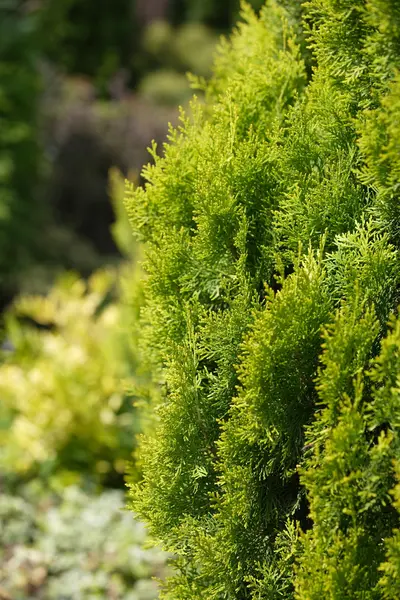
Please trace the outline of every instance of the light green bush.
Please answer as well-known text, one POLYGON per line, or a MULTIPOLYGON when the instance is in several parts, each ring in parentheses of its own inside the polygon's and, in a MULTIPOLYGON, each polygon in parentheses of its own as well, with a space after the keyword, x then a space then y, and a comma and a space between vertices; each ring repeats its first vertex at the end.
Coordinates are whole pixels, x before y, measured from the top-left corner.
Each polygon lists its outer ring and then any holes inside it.
POLYGON ((174 40, 172 49, 178 66, 185 71, 189 71, 201 76, 210 76, 215 48, 217 40, 216 35, 207 27, 199 23, 188 23, 181 26, 176 33, 174 40))
POLYGON ((157 21, 148 26, 144 36, 143 47, 157 68, 146 75, 140 83, 139 90, 143 97, 158 105, 177 106, 181 104, 186 104, 191 97, 191 90, 186 73, 190 72, 200 77, 210 77, 217 37, 210 29, 200 23, 188 23, 175 28, 165 22, 157 21))
POLYGON ((189 84, 185 75, 176 71, 167 69, 161 69, 151 73, 144 77, 140 85, 139 90, 142 97, 146 100, 156 104, 176 107, 181 103, 187 103, 191 96, 191 92, 189 84))
POLYGON ((52 470, 59 467, 88 470, 92 468, 100 475, 106 474, 113 469, 122 472, 134 441, 136 427, 132 409, 133 399, 128 397, 126 380, 133 376, 127 342, 123 347, 123 337, 120 331, 120 307, 114 302, 110 302, 116 275, 105 271, 94 274, 87 284, 75 275, 65 275, 47 296, 25 296, 17 300, 8 318, 8 341, 14 347, 0 367, 0 388, 3 426, 1 456, 2 469, 18 472, 28 472, 37 465, 45 465, 52 470))
POLYGON ((127 202, 134 229, 145 245, 145 305, 141 315, 141 334, 164 393, 157 406, 157 428, 142 439, 143 482, 131 485, 134 509, 149 523, 153 535, 177 555, 175 575, 168 580, 160 597, 173 600, 352 599, 374 600, 397 597, 399 506, 393 501, 399 457, 399 322, 397 318, 400 276, 398 249, 398 68, 400 64, 400 7, 394 0, 313 0, 303 4, 270 0, 257 18, 245 4, 242 13, 243 22, 219 50, 211 82, 205 86, 207 105, 192 102, 192 117, 182 115, 181 126, 172 130, 161 157, 153 147, 154 166, 145 167, 146 189, 128 190, 127 202))

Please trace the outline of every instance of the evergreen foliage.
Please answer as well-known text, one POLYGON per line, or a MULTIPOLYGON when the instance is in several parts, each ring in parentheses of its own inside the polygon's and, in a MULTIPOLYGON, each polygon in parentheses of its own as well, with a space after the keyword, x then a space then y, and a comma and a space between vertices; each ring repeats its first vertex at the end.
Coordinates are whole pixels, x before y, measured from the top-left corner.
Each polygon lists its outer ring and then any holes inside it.
POLYGON ((153 535, 176 556, 176 573, 166 582, 161 596, 164 600, 361 599, 397 598, 399 594, 399 324, 398 127, 400 44, 400 10, 395 0, 311 0, 303 4, 269 0, 258 16, 244 3, 241 22, 230 39, 221 44, 210 83, 194 82, 206 89, 206 105, 193 101, 190 117, 183 114, 180 127, 171 131, 162 156, 152 147, 155 165, 145 167, 146 189, 127 189, 127 203, 133 227, 145 246, 145 304, 141 315, 142 340, 162 389, 155 430, 146 434, 141 441, 142 482, 130 485, 133 508, 149 523, 153 535))

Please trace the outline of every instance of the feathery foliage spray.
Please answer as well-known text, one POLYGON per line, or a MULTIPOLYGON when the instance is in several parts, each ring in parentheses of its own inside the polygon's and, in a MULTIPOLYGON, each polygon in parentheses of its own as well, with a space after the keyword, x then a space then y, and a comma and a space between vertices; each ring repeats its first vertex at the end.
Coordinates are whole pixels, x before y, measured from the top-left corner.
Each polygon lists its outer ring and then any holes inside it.
POLYGON ((143 344, 163 389, 155 429, 141 440, 142 481, 131 488, 132 506, 149 524, 154 537, 176 556, 175 575, 166 582, 161 596, 166 600, 363 599, 399 598, 400 592, 399 490, 400 448, 400 324, 397 311, 399 302, 400 184, 400 4, 395 0, 312 0, 305 2, 269 0, 257 17, 247 5, 242 6, 242 20, 228 41, 223 42, 216 57, 213 78, 205 85, 206 104, 193 101, 190 116, 182 114, 180 127, 172 129, 162 157, 153 147, 154 166, 145 167, 146 189, 128 190, 127 201, 133 226, 145 246, 146 300, 142 315, 143 344))

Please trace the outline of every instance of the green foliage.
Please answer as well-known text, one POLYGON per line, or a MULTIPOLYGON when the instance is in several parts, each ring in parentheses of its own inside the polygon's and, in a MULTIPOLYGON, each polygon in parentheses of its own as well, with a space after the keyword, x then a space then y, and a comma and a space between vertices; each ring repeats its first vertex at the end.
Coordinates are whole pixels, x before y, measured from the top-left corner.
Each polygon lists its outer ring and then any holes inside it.
POLYGON ((357 306, 352 309, 339 311, 335 323, 325 335, 325 346, 318 384, 322 409, 309 431, 308 441, 315 450, 312 457, 307 460, 303 480, 307 488, 313 526, 303 540, 304 549, 299 561, 296 584, 299 598, 341 597, 368 598, 396 597, 397 584, 390 578, 396 567, 392 534, 397 535, 398 513, 392 508, 390 494, 394 479, 394 465, 399 456, 398 426, 399 422, 398 383, 399 322, 393 318, 393 329, 383 341, 380 354, 373 360, 371 370, 366 369, 378 328, 378 323, 371 310, 362 310, 357 306), (380 578, 380 570, 387 571, 387 578, 380 578), (389 561, 384 563, 387 546, 389 550, 389 561))
POLYGON ((397 73, 390 83, 389 90, 379 101, 379 107, 366 111, 360 125, 361 136, 360 141, 360 147, 366 156, 366 165, 363 171, 363 182, 377 190, 376 203, 376 217, 391 234, 398 244, 400 238, 397 195, 398 191, 398 182, 400 170, 398 141, 399 127, 397 117, 400 106, 400 83, 397 73))
MULTIPOLYGON (((399 586, 400 564, 399 548, 400 546, 400 532, 398 528, 393 531, 393 536, 386 540, 387 559, 384 563, 380 565, 380 570, 384 573, 379 582, 383 589, 383 594, 384 598, 393 599, 399 596, 400 590, 399 586)), ((398 482, 392 493, 395 501, 394 504, 397 510, 400 511, 400 487, 398 482)), ((396 464, 397 478, 399 478, 399 466, 397 461, 396 464)))
POLYGON ((162 390, 156 409, 156 429, 143 437, 140 452, 144 480, 131 486, 132 507, 148 522, 154 536, 177 555, 175 574, 166 582, 161 597, 166 600, 186 600, 203 597, 212 600, 398 598, 399 514, 398 510, 399 416, 399 322, 395 312, 399 300, 397 103, 400 59, 398 2, 387 0, 315 0, 305 3, 270 1, 258 16, 244 3, 241 22, 231 37, 220 45, 211 82, 194 81, 205 92, 206 104, 192 101, 190 117, 182 114, 180 127, 171 130, 162 155, 151 149, 155 165, 145 167, 146 189, 127 189, 127 205, 135 232, 145 244, 145 306, 141 313, 141 340, 162 390))
POLYGON ((8 0, 1 5, 0 32, 0 118, 1 122, 0 135, 0 285, 1 303, 15 290, 16 280, 29 261, 34 247, 36 230, 40 221, 40 209, 37 199, 37 190, 40 156, 37 139, 37 109, 40 87, 40 82, 36 66, 37 54, 37 25, 33 15, 23 13, 20 4, 13 0, 8 0))
POLYGON ((149 63, 153 68, 142 80, 139 86, 139 93, 146 99, 158 105, 177 106, 181 104, 187 104, 192 95, 186 72, 193 73, 200 77, 210 77, 216 43, 216 35, 201 23, 190 23, 184 24, 177 28, 173 28, 168 22, 156 21, 149 25, 145 32, 143 42, 143 50, 147 54, 149 63))
MULTIPOLYGON (((170 5, 170 11, 177 21, 187 20, 189 21, 203 21, 215 27, 222 28, 230 27, 234 24, 239 12, 240 0, 227 0, 223 2, 216 0, 171 0, 170 5)), ((264 0, 251 0, 249 4, 256 10, 260 9, 264 0)))
POLYGON ((162 21, 155 21, 148 26, 144 34, 143 48, 155 65, 167 67, 184 72, 188 70, 200 76, 209 76, 212 64, 216 42, 216 36, 212 31, 200 23, 190 23, 184 24, 177 28, 173 28, 169 23, 162 21))
POLYGON ((139 87, 139 92, 145 101, 149 101, 157 105, 176 107, 180 104, 187 103, 191 96, 191 91, 187 79, 184 75, 173 70, 160 69, 147 75, 142 81, 139 87))
POLYGON ((92 470, 102 479, 114 471, 122 473, 124 469, 124 460, 128 459, 138 425, 132 411, 132 400, 127 393, 127 383, 132 377, 134 364, 130 349, 120 330, 121 309, 112 299, 116 278, 114 273, 105 271, 94 274, 87 284, 74 275, 65 275, 47 296, 24 296, 17 300, 8 315, 6 329, 12 352, 7 352, 0 370, 0 391, 2 399, 2 435, 1 462, 3 471, 28 474, 39 467, 44 474, 52 473, 56 469, 78 470, 88 473, 92 470))
POLYGON ((133 519, 131 514, 123 511, 123 493, 117 490, 105 491, 98 495, 87 493, 74 486, 56 491, 46 491, 36 481, 21 490, 17 496, 4 494, 0 496, 1 549, 0 554, 0 591, 3 599, 24 600, 33 597, 47 600, 65 598, 72 600, 103 598, 111 598, 127 600, 155 600, 157 596, 157 584, 152 578, 164 575, 166 555, 158 550, 145 550, 143 546, 147 537, 144 526, 133 519))
POLYGON ((110 172, 109 190, 115 216, 112 232, 115 241, 127 261, 118 268, 98 270, 86 281, 73 273, 64 273, 46 295, 21 295, 4 314, 6 340, 1 352, 0 377, 0 429, 1 433, 0 456, 1 469, 7 478, 18 479, 38 474, 46 480, 57 472, 90 478, 107 485, 120 485, 126 467, 135 446, 135 436, 140 428, 138 413, 132 404, 138 399, 139 389, 145 385, 148 396, 153 393, 145 365, 140 365, 138 343, 138 317, 142 299, 142 271, 138 263, 139 249, 134 239, 123 202, 124 192, 124 177, 115 169, 110 172))
POLYGON ((104 91, 109 78, 119 69, 123 67, 129 67, 133 52, 137 47, 137 25, 132 4, 129 0, 118 0, 112 3, 100 3, 96 5, 79 0, 43 0, 39 6, 38 14, 42 36, 42 50, 49 60, 55 62, 68 73, 77 73, 84 74, 94 77, 100 89, 104 91))
MULTIPOLYGON (((71 74, 85 74, 95 81, 97 90, 103 95, 107 95, 107 87, 111 78, 122 69, 128 74, 131 82, 137 84, 148 71, 153 69, 155 60, 159 67, 192 70, 201 75, 209 74, 215 39, 214 31, 226 31, 236 19, 239 7, 239 0, 231 0, 222 3, 217 0, 166 0, 150 3, 149 7, 134 0, 118 0, 112 3, 89 4, 83 0, 41 0, 37 7, 37 13, 41 38, 41 49, 46 57, 64 71, 71 74), (143 19, 148 25, 148 31, 143 30, 143 19)), ((258 9, 263 0, 253 0, 252 4, 258 9)))

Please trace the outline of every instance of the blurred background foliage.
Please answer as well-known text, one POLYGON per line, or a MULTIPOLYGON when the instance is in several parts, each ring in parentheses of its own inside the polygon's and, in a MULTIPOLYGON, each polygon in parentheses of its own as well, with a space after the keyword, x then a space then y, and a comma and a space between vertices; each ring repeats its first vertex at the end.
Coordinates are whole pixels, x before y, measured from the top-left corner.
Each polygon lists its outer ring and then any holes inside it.
MULTIPOLYGON (((0 301, 3 308, 18 291, 42 292, 48 289, 61 269, 73 269, 86 277, 95 269, 118 258, 119 252, 109 232, 113 216, 107 193, 108 170, 117 165, 125 175, 131 170, 138 174, 148 158, 146 147, 153 138, 161 142, 165 137, 168 121, 176 121, 177 104, 185 104, 192 94, 186 75, 188 71, 207 78, 211 71, 214 49, 220 35, 228 31, 238 14, 240 0, 123 0, 92 2, 81 0, 0 0, 0 187, 0 301)), ((263 2, 252 0, 257 9, 263 2)))
POLYGON ((39 208, 38 183, 42 160, 38 135, 37 124, 39 105, 40 77, 37 66, 39 51, 37 33, 37 21, 32 17, 25 14, 18 14, 15 2, 8 2, 2 7, 0 23, 0 213, 0 301, 4 304, 9 297, 10 291, 15 289, 17 273, 30 264, 38 230, 38 223, 43 216, 39 208))
POLYGON ((138 259, 139 250, 132 236, 127 216, 123 205, 124 179, 120 172, 114 169, 110 173, 110 194, 116 218, 112 228, 112 235, 125 261, 114 267, 110 266, 97 270, 86 280, 73 272, 64 272, 46 295, 19 295, 4 314, 5 341, 2 348, 2 361, 0 365, 0 427, 2 443, 0 450, 0 469, 11 488, 13 482, 38 476, 43 480, 63 479, 67 482, 89 482, 108 487, 120 487, 123 483, 123 475, 134 450, 136 434, 141 430, 139 416, 133 405, 141 398, 140 390, 144 387, 151 392, 150 375, 141 359, 136 329, 142 298, 143 277, 138 259))
POLYGON ((100 271, 92 275, 87 283, 74 274, 65 274, 46 296, 24 296, 19 298, 6 316, 7 339, 11 349, 0 368, 0 392, 5 444, 0 457, 0 465, 3 472, 11 468, 14 473, 26 473, 40 465, 42 472, 58 471, 63 468, 80 473, 85 472, 105 476, 112 470, 122 473, 124 469, 124 460, 130 456, 136 421, 132 417, 132 399, 125 393, 126 385, 123 381, 132 376, 133 362, 127 341, 122 334, 121 312, 112 297, 116 274, 109 271, 100 271))
MULTIPOLYGON (((125 176, 141 186, 141 166, 150 160, 146 147, 154 140, 161 143, 167 136, 167 123, 177 121, 178 105, 187 105, 192 93, 186 72, 206 78, 211 74, 214 50, 221 34, 227 33, 238 16, 239 0, 99 0, 0 0, 0 503, 0 598, 98 598, 148 600, 157 597, 157 586, 148 578, 164 574, 165 556, 140 549, 146 537, 143 527, 121 512, 126 465, 137 478, 141 467, 135 458, 135 435, 153 424, 140 418, 140 404, 153 402, 159 387, 149 385, 149 367, 143 364, 139 343, 138 316, 142 300, 140 249, 133 239, 122 202, 125 176)), ((254 9, 263 2, 253 0, 254 9)))
POLYGON ((152 579, 162 577, 165 570, 166 554, 156 549, 143 549, 147 536, 144 526, 123 510, 124 500, 122 490, 105 490, 95 497, 75 485, 65 487, 53 485, 50 491, 37 480, 23 488, 18 496, 7 494, 0 495, 0 519, 2 543, 0 549, 0 590, 2 599, 23 600, 33 598, 58 600, 66 598, 71 600, 117 598, 128 600, 154 600, 157 596, 157 583, 152 579))

